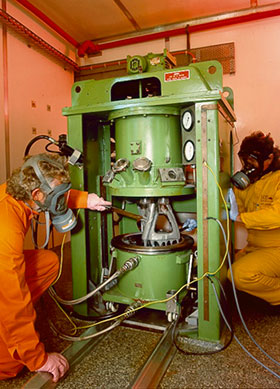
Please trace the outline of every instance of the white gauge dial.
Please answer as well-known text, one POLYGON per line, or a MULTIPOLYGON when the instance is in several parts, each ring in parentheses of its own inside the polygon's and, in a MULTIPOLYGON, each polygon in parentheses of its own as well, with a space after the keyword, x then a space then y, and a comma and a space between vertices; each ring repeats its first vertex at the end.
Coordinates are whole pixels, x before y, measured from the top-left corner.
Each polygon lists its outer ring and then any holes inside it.
POLYGON ((193 117, 191 112, 190 111, 186 111, 186 113, 185 111, 182 117, 182 123, 183 127, 186 131, 190 131, 192 127, 193 123, 193 117))
POLYGON ((189 162, 194 158, 195 152, 195 147, 193 142, 189 140, 189 141, 186 142, 184 146, 184 156, 187 162, 189 162))

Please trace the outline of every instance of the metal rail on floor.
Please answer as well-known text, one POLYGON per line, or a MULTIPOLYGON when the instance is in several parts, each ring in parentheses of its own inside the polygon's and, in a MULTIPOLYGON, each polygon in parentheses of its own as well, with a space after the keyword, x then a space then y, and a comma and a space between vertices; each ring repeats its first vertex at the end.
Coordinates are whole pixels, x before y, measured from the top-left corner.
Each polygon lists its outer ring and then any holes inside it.
MULTIPOLYGON (((138 372, 128 387, 132 389, 149 388, 156 388, 167 370, 176 352, 176 348, 173 343, 172 338, 172 332, 175 322, 172 322, 165 330, 157 345, 145 363, 138 372)), ((109 334, 106 334, 89 340, 80 342, 75 342, 66 349, 63 354, 68 360, 70 367, 69 373, 73 367, 84 359, 100 341, 109 334)), ((46 372, 38 372, 30 379, 27 382, 22 389, 47 389, 54 388, 59 383, 53 383, 51 374, 46 372)), ((90 328, 82 334, 85 336, 90 335, 97 330, 90 328)))
POLYGON ((172 338, 172 332, 175 322, 172 322, 166 329, 164 333, 156 347, 144 365, 139 371, 129 387, 133 389, 148 388, 156 388, 160 382, 168 368, 171 362, 174 357, 177 350, 173 343, 172 338))
MULTIPOLYGON (((108 334, 105 334, 89 340, 79 342, 75 342, 71 344, 68 348, 66 348, 62 354, 66 357, 70 366, 69 373, 73 367, 84 359, 100 341, 104 339, 108 334)), ((59 383, 54 383, 52 380, 52 374, 45 372, 38 372, 30 379, 27 382, 22 389, 47 389, 54 388, 59 383)), ((96 328, 90 328, 84 332, 82 336, 86 336, 96 333, 96 328)))

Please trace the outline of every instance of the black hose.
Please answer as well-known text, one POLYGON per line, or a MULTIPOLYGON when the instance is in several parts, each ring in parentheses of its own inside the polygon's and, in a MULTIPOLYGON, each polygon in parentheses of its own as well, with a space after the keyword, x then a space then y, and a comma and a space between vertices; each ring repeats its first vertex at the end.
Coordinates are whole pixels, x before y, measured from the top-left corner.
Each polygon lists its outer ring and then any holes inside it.
POLYGON ((41 139, 43 139, 47 140, 52 143, 56 142, 50 137, 46 135, 39 135, 35 137, 27 144, 24 155, 26 157, 29 153, 30 149, 34 143, 41 139))

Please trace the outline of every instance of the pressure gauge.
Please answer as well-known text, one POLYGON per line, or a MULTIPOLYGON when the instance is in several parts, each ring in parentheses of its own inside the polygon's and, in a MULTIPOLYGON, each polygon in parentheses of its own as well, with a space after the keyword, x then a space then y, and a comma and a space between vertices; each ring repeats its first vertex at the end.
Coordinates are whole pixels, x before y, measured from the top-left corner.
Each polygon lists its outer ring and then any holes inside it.
POLYGON ((186 131, 190 131, 193 125, 193 116, 191 111, 185 111, 182 116, 182 123, 183 127, 186 131))
POLYGON ((194 143, 190 140, 189 140, 185 143, 183 151, 184 155, 184 156, 187 162, 189 162, 194 158, 195 152, 195 148, 194 143))

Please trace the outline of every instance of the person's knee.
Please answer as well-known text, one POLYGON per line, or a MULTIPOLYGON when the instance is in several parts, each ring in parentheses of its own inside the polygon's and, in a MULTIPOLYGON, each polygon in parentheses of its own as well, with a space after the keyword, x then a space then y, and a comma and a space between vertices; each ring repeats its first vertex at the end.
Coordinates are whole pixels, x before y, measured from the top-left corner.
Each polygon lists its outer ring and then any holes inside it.
POLYGON ((54 276, 55 278, 58 274, 59 268, 59 259, 57 255, 57 254, 52 251, 48 250, 47 253, 47 258, 50 270, 50 271, 54 276))
POLYGON ((6 357, 0 356, 0 380, 4 380, 16 377, 22 370, 24 367, 24 365, 13 360, 12 361, 10 356, 7 356, 6 360, 5 358, 6 357))
POLYGON ((45 274, 49 280, 51 279, 50 283, 51 282, 57 277, 59 269, 59 259, 56 253, 52 251, 48 250, 41 250, 37 253, 40 257, 40 263, 42 263, 42 274, 45 274))
POLYGON ((250 277, 242 265, 241 267, 239 263, 234 263, 231 268, 231 273, 229 268, 228 270, 228 279, 232 282, 234 282, 235 287, 239 290, 245 290, 247 285, 248 285, 248 281, 250 277), (233 281, 232 279, 233 277, 233 281))

